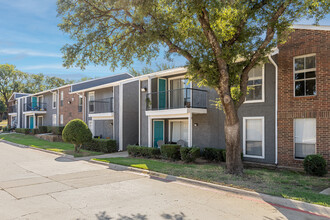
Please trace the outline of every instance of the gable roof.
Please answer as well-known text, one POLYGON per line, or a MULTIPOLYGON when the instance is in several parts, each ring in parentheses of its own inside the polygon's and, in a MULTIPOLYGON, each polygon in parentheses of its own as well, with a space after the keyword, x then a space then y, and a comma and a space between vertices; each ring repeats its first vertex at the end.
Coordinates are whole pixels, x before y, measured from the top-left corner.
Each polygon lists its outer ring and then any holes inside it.
POLYGON ((88 89, 93 87, 97 87, 103 85, 112 83, 120 81, 131 78, 133 78, 133 76, 127 73, 120 73, 122 74, 118 74, 100 78, 88 80, 83 82, 76 83, 71 85, 71 92, 76 92, 88 89))
POLYGON ((330 26, 328 25, 311 25, 295 24, 297 25, 293 25, 292 28, 295 29, 300 29, 315 30, 319 30, 330 31, 330 26))

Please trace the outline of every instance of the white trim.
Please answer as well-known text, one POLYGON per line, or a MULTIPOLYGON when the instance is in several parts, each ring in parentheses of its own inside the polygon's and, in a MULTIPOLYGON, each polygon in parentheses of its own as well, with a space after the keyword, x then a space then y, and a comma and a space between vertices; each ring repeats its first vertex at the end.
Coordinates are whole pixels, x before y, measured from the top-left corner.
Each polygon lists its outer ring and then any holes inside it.
POLYGON ((119 87, 119 151, 123 151, 123 84, 120 84, 119 87))
POLYGON ((145 111, 146 116, 156 116, 161 115, 166 117, 171 115, 184 114, 190 113, 195 114, 207 114, 207 109, 199 108, 179 108, 177 109, 173 109, 157 110, 145 111))
POLYGON ((152 122, 152 118, 148 117, 148 147, 153 147, 152 144, 152 129, 153 125, 152 122))
POLYGON ((165 120, 161 120, 157 119, 156 120, 152 120, 152 129, 153 127, 152 132, 152 143, 151 147, 155 147, 153 146, 154 140, 154 122, 157 121, 162 121, 163 123, 163 140, 165 143, 165 120))
POLYGON ((20 128, 21 128, 20 124, 21 120, 21 99, 17 99, 17 107, 18 119, 18 123, 17 127, 20 128))
POLYGON ((9 116, 17 116, 17 113, 8 113, 9 116))
POLYGON ((108 112, 110 113, 94 113, 88 114, 88 117, 94 118, 99 117, 112 118, 114 117, 114 113, 112 112, 108 112))
POLYGON ((92 119, 93 120, 88 120, 88 126, 91 131, 93 138, 95 135, 95 131, 94 120, 92 119), (91 122, 91 126, 90 124, 91 122))
POLYGON ((320 25, 321 26, 315 25, 307 25, 299 24, 295 24, 291 27, 294 29, 300 29, 315 30, 319 30, 330 31, 330 26, 320 25))
POLYGON ((43 116, 37 116, 37 121, 38 127, 41 126, 43 126, 44 120, 43 121, 43 116), (42 118, 42 125, 39 125, 39 118, 42 118))
POLYGON ((26 111, 28 112, 23 112, 23 114, 28 115, 32 115, 37 113, 38 114, 45 114, 48 112, 44 111, 26 111))
POLYGON ((270 61, 275 67, 275 164, 278 164, 278 66, 272 58, 270 54, 268 57, 270 61))
MULTIPOLYGON (((265 102, 265 64, 262 64, 262 99, 258 100, 245 100, 244 103, 258 103, 265 102)), ((258 79, 260 78, 258 77, 259 78, 252 77, 250 78, 249 79, 249 80, 258 79)))
POLYGON ((140 138, 141 134, 141 82, 139 79, 138 84, 139 82, 138 90, 139 94, 138 99, 139 104, 138 105, 138 115, 139 113, 138 118, 138 145, 141 145, 141 136, 140 138))
POLYGON ((252 158, 265 159, 265 131, 264 116, 259 116, 255 117, 243 117, 243 156, 246 157, 252 158), (261 119, 262 121, 262 156, 258 156, 250 155, 245 154, 246 148, 246 120, 250 120, 248 119, 261 119))
POLYGON ((192 123, 193 125, 192 120, 192 114, 189 114, 188 121, 188 147, 192 147, 193 146, 192 141, 192 123))

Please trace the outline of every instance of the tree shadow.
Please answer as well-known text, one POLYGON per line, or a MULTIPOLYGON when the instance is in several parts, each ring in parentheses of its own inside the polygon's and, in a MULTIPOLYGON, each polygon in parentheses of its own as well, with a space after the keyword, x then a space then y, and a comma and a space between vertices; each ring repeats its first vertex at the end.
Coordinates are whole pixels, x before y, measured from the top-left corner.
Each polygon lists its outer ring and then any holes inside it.
MULTIPOLYGON (((118 217, 113 217, 109 215, 108 215, 106 211, 102 211, 95 215, 98 220, 148 220, 148 219, 147 215, 140 214, 140 213, 128 215, 123 215, 119 214, 118 217)), ((164 213, 160 215, 161 218, 167 220, 186 220, 186 217, 184 213, 182 212, 176 214, 171 213, 173 214, 164 213)))

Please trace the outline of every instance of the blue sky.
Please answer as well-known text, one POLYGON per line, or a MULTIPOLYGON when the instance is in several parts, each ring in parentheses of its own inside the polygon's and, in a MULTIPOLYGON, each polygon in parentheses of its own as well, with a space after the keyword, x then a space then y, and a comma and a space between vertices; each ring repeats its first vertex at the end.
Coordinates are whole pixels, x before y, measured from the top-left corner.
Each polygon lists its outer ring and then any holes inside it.
MULTIPOLYGON (((30 73, 43 73, 46 75, 57 76, 66 79, 72 79, 76 80, 86 76, 91 77, 99 77, 128 71, 128 68, 118 68, 114 71, 110 71, 108 67, 90 65, 83 71, 77 68, 73 68, 67 69, 62 66, 62 61, 60 49, 65 44, 70 42, 69 36, 64 34, 58 29, 57 24, 61 21, 56 16, 56 0, 0 0, 0 64, 8 63, 13 64, 20 70, 30 73)), ((186 61, 182 58, 176 56, 171 64, 177 66, 183 65, 186 61)), ((133 68, 140 71, 146 64, 135 61, 133 68)), ((330 14, 328 17, 320 22, 321 25, 330 25, 330 14)), ((156 64, 167 63, 161 56, 152 63, 156 64)), ((298 24, 312 24, 314 21, 302 20, 298 24)))

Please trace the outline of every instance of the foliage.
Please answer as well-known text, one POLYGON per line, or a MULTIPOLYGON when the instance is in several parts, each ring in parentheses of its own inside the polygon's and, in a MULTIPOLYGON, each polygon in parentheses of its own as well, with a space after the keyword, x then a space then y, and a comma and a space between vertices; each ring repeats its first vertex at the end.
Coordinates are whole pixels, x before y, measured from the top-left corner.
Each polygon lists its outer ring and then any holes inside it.
POLYGON ((192 162, 194 162, 200 155, 200 148, 196 147, 181 147, 180 151, 181 159, 182 160, 187 163, 192 162))
POLYGON ((128 153, 130 156, 137 157, 155 158, 160 158, 160 149, 158 148, 153 148, 141 146, 132 145, 128 145, 127 148, 128 153))
POLYGON ((166 70, 169 69, 175 68, 175 66, 170 64, 163 63, 161 64, 156 64, 156 69, 154 69, 150 67, 145 67, 143 68, 139 71, 136 70, 132 67, 129 68, 129 73, 134 76, 138 76, 148 74, 153 72, 166 70))
POLYGON ((62 135, 63 129, 64 131, 64 126, 51 126, 51 133, 55 134, 56 135, 62 135))
POLYGON ((323 175, 327 174, 327 165, 326 161, 321 155, 317 154, 315 155, 310 155, 306 156, 303 162, 304 169, 307 174, 318 176, 325 176, 323 175))
POLYGON ((33 128, 35 129, 31 129, 31 132, 33 135, 38 134, 40 133, 38 128, 33 128))
POLYGON ((116 152, 118 151, 116 142, 115 140, 105 139, 95 139, 94 137, 91 141, 85 144, 84 144, 82 148, 88 150, 97 152, 110 153, 116 152))
POLYGON ((224 162, 225 162, 225 156, 226 152, 225 149, 209 148, 204 148, 202 153, 204 158, 209 161, 224 162))
POLYGON ((16 128, 15 131, 16 133, 29 134, 30 134, 31 130, 27 128, 16 128))
POLYGON ((175 160, 180 160, 181 154, 180 156, 180 151, 181 145, 173 144, 165 144, 163 145, 162 145, 160 150, 161 154, 161 155, 164 159, 175 160))
POLYGON ((39 126, 39 131, 42 135, 42 133, 47 133, 47 126, 39 126))
POLYGON ((78 153, 83 143, 84 144, 90 142, 92 139, 92 134, 85 122, 79 119, 74 119, 69 122, 65 127, 62 133, 62 137, 64 141, 70 143, 74 144, 75 148, 75 152, 78 153))

